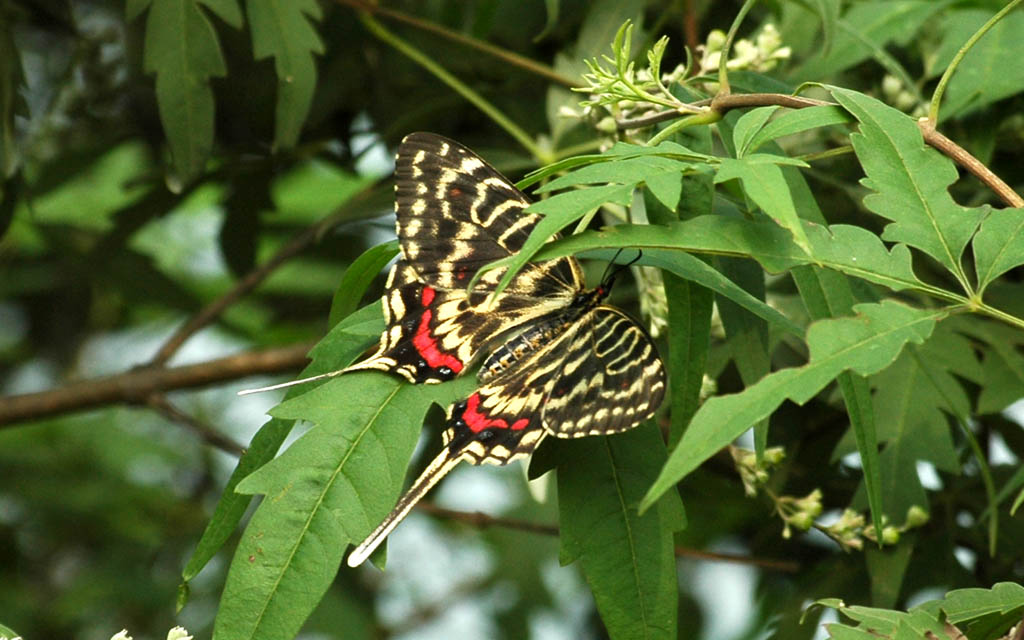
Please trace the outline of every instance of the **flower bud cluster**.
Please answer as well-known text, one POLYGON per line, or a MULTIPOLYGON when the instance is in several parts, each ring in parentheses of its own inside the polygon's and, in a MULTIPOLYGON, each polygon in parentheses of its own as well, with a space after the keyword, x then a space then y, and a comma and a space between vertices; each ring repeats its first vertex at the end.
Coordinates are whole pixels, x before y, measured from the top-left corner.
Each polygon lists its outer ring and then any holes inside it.
POLYGON ((929 515, 923 507, 915 505, 909 508, 903 526, 895 526, 883 515, 881 520, 882 528, 880 534, 873 524, 869 524, 864 514, 849 508, 845 509, 837 521, 829 525, 820 524, 816 519, 823 513, 822 492, 816 488, 803 497, 776 494, 767 486, 770 479, 769 468, 778 465, 784 458, 784 451, 781 447, 768 448, 759 463, 753 451, 731 446, 729 450, 744 487, 745 494, 752 497, 763 491, 774 503, 776 513, 783 521, 783 538, 790 539, 794 529, 806 531, 813 527, 824 533, 837 542, 844 551, 863 550, 865 540, 886 545, 898 544, 902 534, 911 529, 922 526, 929 520, 929 515))

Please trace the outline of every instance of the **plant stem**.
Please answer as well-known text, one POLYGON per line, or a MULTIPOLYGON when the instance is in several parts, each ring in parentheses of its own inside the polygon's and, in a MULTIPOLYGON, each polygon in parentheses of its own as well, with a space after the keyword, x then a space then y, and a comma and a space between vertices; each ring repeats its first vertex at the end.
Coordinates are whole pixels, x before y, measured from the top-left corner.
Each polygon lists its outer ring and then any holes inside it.
POLYGON ((405 55, 442 81, 483 112, 517 141, 541 164, 548 164, 551 160, 551 154, 541 149, 528 134, 491 103, 428 56, 389 31, 367 12, 361 12, 360 19, 373 34, 405 55))
POLYGON ((480 40, 450 30, 436 24, 396 10, 357 0, 336 0, 341 4, 370 13, 381 15, 394 20, 437 35, 454 42, 486 53, 513 66, 518 67, 566 87, 572 88, 580 85, 581 80, 570 78, 559 73, 552 68, 539 62, 480 40))
POLYGON ((715 111, 708 111, 708 112, 684 117, 666 127, 655 135, 647 142, 647 146, 655 146, 682 129, 691 126, 703 124, 710 125, 720 120, 722 115, 715 111))
POLYGON ((1012 0, 991 18, 976 32, 972 35, 956 54, 943 74, 933 94, 929 108, 928 119, 933 127, 937 124, 940 106, 946 87, 962 60, 970 49, 996 24, 1010 11, 1020 4, 1021 0, 1012 0))
POLYGON ((718 72, 719 78, 719 95, 728 95, 731 91, 728 77, 727 64, 733 42, 740 25, 757 0, 746 0, 734 19, 729 31, 721 53, 718 72))

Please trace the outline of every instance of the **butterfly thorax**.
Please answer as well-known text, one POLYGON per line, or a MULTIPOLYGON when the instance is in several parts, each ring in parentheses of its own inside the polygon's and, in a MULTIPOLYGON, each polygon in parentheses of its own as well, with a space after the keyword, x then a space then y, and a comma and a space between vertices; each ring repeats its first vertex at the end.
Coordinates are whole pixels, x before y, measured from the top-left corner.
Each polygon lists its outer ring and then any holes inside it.
POLYGON ((567 307, 537 320, 492 352, 482 365, 478 374, 478 380, 483 384, 495 379, 523 358, 543 347, 555 339, 582 316, 596 307, 608 294, 609 288, 605 283, 597 288, 580 292, 567 307))

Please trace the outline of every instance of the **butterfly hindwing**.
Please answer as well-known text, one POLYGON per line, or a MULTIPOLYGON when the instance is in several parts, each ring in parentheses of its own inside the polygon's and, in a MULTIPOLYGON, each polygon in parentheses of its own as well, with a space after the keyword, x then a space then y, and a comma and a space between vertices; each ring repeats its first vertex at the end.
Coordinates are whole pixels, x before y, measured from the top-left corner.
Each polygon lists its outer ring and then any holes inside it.
POLYGON ((561 363, 542 408, 542 424, 549 433, 561 438, 616 433, 630 429, 652 416, 664 397, 665 389, 664 367, 649 336, 638 324, 623 312, 611 306, 600 305, 580 319, 577 330, 572 337, 567 336, 559 346, 563 352, 556 357, 561 363))

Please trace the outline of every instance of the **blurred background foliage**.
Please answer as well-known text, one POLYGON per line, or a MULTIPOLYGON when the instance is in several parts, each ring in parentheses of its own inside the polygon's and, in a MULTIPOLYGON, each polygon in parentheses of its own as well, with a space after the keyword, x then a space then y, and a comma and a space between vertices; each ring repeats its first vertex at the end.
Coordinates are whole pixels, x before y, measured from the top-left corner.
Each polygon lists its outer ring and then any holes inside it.
MULTIPOLYGON (((300 235, 316 230, 300 252, 173 354, 169 365, 196 363, 267 347, 307 344, 324 334, 332 297, 345 268, 366 249, 392 237, 390 158, 396 143, 409 131, 431 130, 464 142, 514 178, 553 159, 598 148, 604 137, 586 117, 565 117, 582 99, 566 87, 580 82, 584 59, 604 54, 624 19, 638 24, 638 52, 664 34, 672 37, 664 59, 678 61, 732 21, 741 3, 700 0, 510 0, 391 2, 360 19, 357 3, 308 0, 277 4, 255 0, 8 0, 0 6, 0 190, 0 384, 5 395, 40 391, 145 365, 178 326, 300 235), (519 129, 520 140, 436 74, 396 49, 396 37, 472 89, 519 129), (483 53, 458 39, 485 41, 496 50, 483 53), (538 70, 517 63, 514 54, 542 64, 538 70)), ((159 638, 176 622, 208 638, 230 554, 215 559, 192 583, 188 607, 174 613, 181 572, 232 469, 238 446, 247 443, 275 398, 235 397, 234 391, 274 380, 248 377, 199 391, 169 392, 175 411, 125 403, 0 425, 0 621, 29 638, 104 639, 125 626, 138 638, 159 638)), ((824 595, 891 608, 935 597, 948 588, 1024 579, 1023 518, 1001 518, 997 556, 988 555, 981 478, 956 430, 949 464, 916 463, 931 500, 932 519, 894 547, 847 554, 815 532, 784 540, 769 501, 748 499, 728 457, 715 458, 680 486, 690 525, 677 536, 678 545, 798 564, 799 568, 680 559, 680 638, 811 638, 818 614, 799 626, 800 606, 824 595)), ((416 513, 394 537, 388 573, 343 571, 303 633, 308 638, 603 637, 604 631, 576 568, 558 568, 556 538, 495 527, 481 530, 416 513)), ((758 3, 740 35, 773 23, 790 54, 764 73, 737 74, 736 86, 790 91, 804 81, 828 82, 870 93, 915 114, 959 46, 1002 1, 775 1, 758 3), (835 30, 823 29, 822 12, 841 17, 835 30)), ((972 54, 949 89, 942 129, 1014 186, 1024 182, 1022 72, 1024 15, 1018 11, 972 54)), ((849 421, 826 397, 800 408, 786 404, 773 418, 772 442, 789 452, 779 482, 793 496, 822 489, 828 510, 837 512, 856 498, 860 469, 831 458, 849 421)), ((553 524, 558 508, 527 493, 519 468, 459 470, 435 497, 441 506, 553 524)), ((860 169, 848 155, 807 171, 830 222, 858 220, 862 225, 860 169)), ((1017 473, 1024 437, 1014 413, 990 413, 976 430, 1001 488, 1017 473)), ((741 387, 725 346, 710 358, 723 391, 741 387)), ((974 205, 993 200, 973 179, 964 179, 952 189, 958 202, 974 205)), ((1000 282, 1007 308, 1020 310, 1018 269, 1000 282)), ((796 309, 793 292, 780 287, 773 302, 796 309)), ((1017 397, 1011 384, 989 407, 1003 406, 1017 397)), ((791 364, 795 355, 781 348, 778 361, 791 364)))

